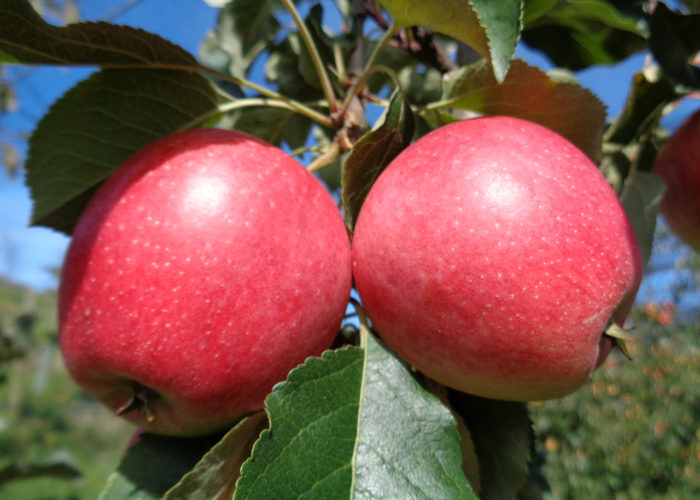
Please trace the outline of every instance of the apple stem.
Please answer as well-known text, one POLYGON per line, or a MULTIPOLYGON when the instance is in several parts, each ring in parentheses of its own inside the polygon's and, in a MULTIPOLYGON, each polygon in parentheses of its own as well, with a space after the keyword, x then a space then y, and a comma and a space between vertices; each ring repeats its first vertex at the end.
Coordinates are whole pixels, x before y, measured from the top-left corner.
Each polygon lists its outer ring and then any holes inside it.
POLYGON ((156 393, 150 389, 138 383, 133 383, 131 387, 131 394, 127 402, 118 408, 115 413, 117 416, 121 416, 133 411, 137 411, 150 423, 156 419, 149 408, 149 400, 152 400, 156 395, 156 393))

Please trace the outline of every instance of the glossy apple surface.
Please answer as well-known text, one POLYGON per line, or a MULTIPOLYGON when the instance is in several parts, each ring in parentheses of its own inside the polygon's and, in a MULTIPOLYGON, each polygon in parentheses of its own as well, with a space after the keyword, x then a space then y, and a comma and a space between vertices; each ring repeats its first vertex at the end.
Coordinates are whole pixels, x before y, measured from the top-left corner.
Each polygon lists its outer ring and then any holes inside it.
POLYGON ((608 352, 611 342, 602 334, 611 317, 621 321, 631 306, 642 275, 641 257, 633 231, 612 188, 586 156, 561 136, 534 123, 507 117, 489 117, 463 121, 443 127, 421 138, 395 158, 374 184, 360 211, 353 239, 353 270, 357 289, 371 321, 385 342, 418 370, 452 388, 484 397, 523 401, 558 397, 578 389, 608 352))
POLYGON ((666 142, 658 154, 653 170, 665 181, 667 188, 660 206, 660 211, 673 231, 696 251, 700 253, 700 108, 688 117, 666 142))
POLYGON ((184 436, 213 432, 260 408, 272 387, 309 356, 318 355, 332 344, 345 311, 351 284, 350 245, 341 215, 329 193, 303 166, 277 148, 242 133, 202 128, 165 137, 144 148, 119 168, 97 192, 76 226, 63 269, 59 293, 60 343, 66 366, 77 382, 89 393, 117 413, 150 432, 184 436))

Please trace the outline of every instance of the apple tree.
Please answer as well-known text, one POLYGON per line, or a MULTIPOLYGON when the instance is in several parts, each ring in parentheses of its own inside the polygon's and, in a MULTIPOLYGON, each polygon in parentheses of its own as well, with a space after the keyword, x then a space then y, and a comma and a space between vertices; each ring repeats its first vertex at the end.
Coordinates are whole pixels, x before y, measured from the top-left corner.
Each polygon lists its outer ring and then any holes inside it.
POLYGON ((665 183, 651 171, 665 137, 660 118, 700 87, 700 68, 692 61, 700 48, 700 14, 697 2, 682 2, 675 11, 662 2, 469 0, 217 1, 218 19, 195 55, 148 31, 102 22, 56 26, 46 23, 26 0, 0 2, 0 61, 4 64, 93 66, 99 69, 56 101, 33 131, 24 168, 33 199, 32 222, 75 236, 61 284, 61 340, 66 362, 77 381, 114 411, 153 432, 138 431, 102 492, 102 499, 150 498, 377 498, 542 499, 542 486, 527 403, 576 391, 609 353, 635 339, 623 323, 652 250, 655 222, 665 183), (617 62, 648 51, 648 62, 631 78, 626 102, 618 116, 608 117, 600 98, 577 82, 574 71, 617 62), (100 376, 97 386, 140 376, 121 399, 86 382, 85 365, 100 376), (550 60, 555 69, 546 71, 515 56, 520 44, 550 60), (173 254, 169 279, 147 269, 166 246, 173 254), (224 417, 202 411, 198 383, 215 395, 203 408, 227 408, 224 417), (230 218, 254 225, 250 236, 220 229, 230 218), (186 191, 167 187, 192 182, 204 189, 193 205, 186 191), (113 258, 147 263, 99 273, 113 258), (211 250, 206 265, 193 269, 186 257, 211 250), (177 276, 190 271, 199 273, 181 293, 177 276), (194 166, 219 177, 172 174, 194 166), (160 422, 169 417, 188 421, 178 432, 160 422), (322 329, 325 336, 306 351, 299 346, 322 329), (328 202, 312 203, 321 179, 328 202), (248 386, 230 375, 247 366, 248 386), (186 392, 185 404, 157 410, 186 392), (156 227, 170 225, 177 210, 177 231, 156 227), (164 337, 176 345, 163 355, 164 337), (224 130, 197 135, 196 128, 224 130))

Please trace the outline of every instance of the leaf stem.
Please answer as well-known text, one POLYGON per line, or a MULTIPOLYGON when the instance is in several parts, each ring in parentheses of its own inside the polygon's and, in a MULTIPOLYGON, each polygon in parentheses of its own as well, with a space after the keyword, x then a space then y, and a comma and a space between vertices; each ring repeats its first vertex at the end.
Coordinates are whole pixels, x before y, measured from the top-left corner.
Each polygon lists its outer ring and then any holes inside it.
POLYGON ((351 296, 349 300, 353 306, 354 310, 360 321, 361 326, 369 328, 369 322, 368 317, 362 305, 358 300, 351 296))
MULTIPOLYGON (((273 90, 257 84, 244 78, 235 77, 230 75, 226 75, 221 73, 203 68, 205 73, 238 85, 244 86, 258 92, 262 95, 277 102, 282 102, 286 103, 288 108, 311 119, 321 125, 328 127, 333 127, 334 123, 329 117, 319 112, 304 104, 289 98, 273 90)), ((268 105, 269 101, 262 105, 268 105)))
POLYGON ((449 107, 453 104, 459 101, 461 97, 459 98, 454 98, 443 100, 436 101, 425 105, 414 111, 419 114, 423 114, 427 112, 432 111, 438 110, 442 108, 449 107))
POLYGON ((338 115, 343 116, 349 107, 354 97, 361 92, 370 77, 377 72, 384 72, 388 74, 397 88, 399 86, 398 81, 394 73, 390 68, 383 66, 373 66, 382 50, 389 42, 398 30, 396 27, 392 26, 386 30, 378 40, 373 50, 365 64, 363 73, 360 78, 356 81, 346 94, 338 115))
POLYGON ((319 170, 329 165, 337 158, 340 153, 340 147, 337 141, 334 141, 326 151, 315 159, 308 165, 307 170, 310 172, 314 172, 319 170))
POLYGON ((343 58, 341 46, 337 42, 333 46, 335 66, 338 79, 342 82, 347 81, 348 77, 347 72, 343 58))
POLYGON ((390 77, 396 88, 400 87, 399 82, 395 74, 391 68, 384 66, 375 66, 366 70, 357 82, 350 88, 345 97, 343 104, 339 111, 340 116, 344 115, 350 105, 353 98, 362 91, 370 77, 377 73, 385 73, 390 77))
MULTIPOLYGON (((237 77, 219 72, 199 65, 192 66, 188 65, 168 64, 153 64, 146 69, 160 69, 198 73, 233 83, 250 89, 259 93, 263 96, 274 100, 287 103, 288 108, 311 119, 321 125, 333 128, 336 124, 328 116, 321 113, 302 103, 287 97, 271 89, 265 87, 242 77, 237 77)), ((106 65, 101 68, 130 69, 143 69, 141 68, 136 68, 132 65, 106 65)))
POLYGON ((296 25, 309 53, 320 81, 322 89, 327 100, 328 100, 331 113, 335 112, 337 108, 337 102, 329 77, 317 48, 305 23, 291 0, 282 0, 282 2, 293 18, 296 25))
MULTIPOLYGON (((187 130, 193 128, 202 123, 203 123, 217 115, 223 113, 237 109, 248 107, 269 107, 285 109, 296 112, 300 112, 294 105, 284 100, 274 99, 261 97, 257 98, 252 97, 238 99, 218 105, 217 108, 197 117, 183 125, 177 130, 187 130)), ((300 113, 312 119, 314 119, 304 113, 300 113)), ((327 121, 330 125, 330 120, 327 121)))
POLYGON ((396 26, 392 26, 386 30, 378 40, 376 44, 365 65, 365 72, 368 72, 371 67, 373 66, 381 51, 388 43, 399 30, 396 26))

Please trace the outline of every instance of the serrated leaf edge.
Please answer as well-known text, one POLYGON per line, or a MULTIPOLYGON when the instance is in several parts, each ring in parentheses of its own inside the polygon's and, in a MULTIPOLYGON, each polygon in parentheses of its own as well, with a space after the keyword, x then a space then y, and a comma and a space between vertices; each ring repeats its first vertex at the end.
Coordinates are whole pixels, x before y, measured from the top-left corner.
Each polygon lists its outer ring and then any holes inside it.
POLYGON ((500 62, 497 66, 494 62, 492 42, 488 27, 484 25, 479 11, 474 4, 473 0, 468 0, 471 8, 473 10, 479 24, 483 31, 487 44, 489 57, 488 58, 494 76, 499 84, 503 83, 511 66, 511 62, 515 53, 516 48, 522 37, 524 9, 521 1, 520 3, 518 26, 518 34, 514 43, 510 57, 504 68, 500 68, 500 62))

